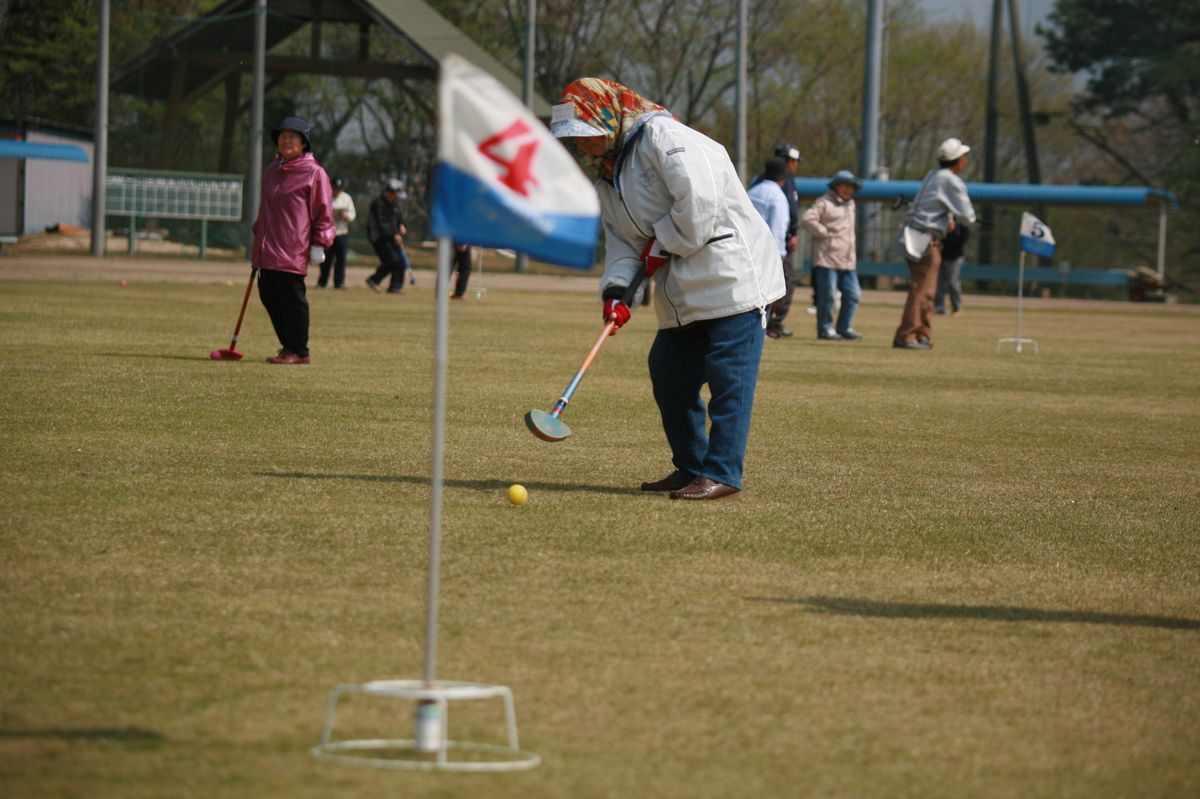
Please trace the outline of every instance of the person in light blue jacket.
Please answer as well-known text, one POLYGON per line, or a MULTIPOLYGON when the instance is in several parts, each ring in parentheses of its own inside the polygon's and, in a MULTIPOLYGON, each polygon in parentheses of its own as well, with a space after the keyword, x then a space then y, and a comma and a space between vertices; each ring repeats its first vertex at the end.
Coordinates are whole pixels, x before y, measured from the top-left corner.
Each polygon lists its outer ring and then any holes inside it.
POLYGON ((632 312, 620 299, 643 262, 656 279, 654 304, 659 329, 647 358, 653 389, 675 469, 665 479, 641 484, 645 491, 669 491, 672 499, 705 500, 737 496, 743 487, 743 469, 756 381, 769 309, 785 293, 779 251, 765 222, 756 212, 724 147, 680 122, 665 109, 617 83, 585 77, 570 84, 553 110, 551 132, 590 160, 598 175, 596 185, 605 235, 606 267, 600 283, 605 319, 623 326, 632 312), (706 407, 700 391, 706 383, 712 396, 706 407))
MULTIPOLYGON (((788 254, 788 236, 791 214, 791 210, 786 193, 785 183, 789 175, 787 163, 783 158, 771 157, 764 163, 764 171, 760 179, 751 186, 747 193, 751 202, 767 224, 779 251, 781 259, 781 267, 785 273, 785 285, 788 254)), ((765 331, 768 338, 779 339, 783 332, 782 316, 773 313, 765 331)))

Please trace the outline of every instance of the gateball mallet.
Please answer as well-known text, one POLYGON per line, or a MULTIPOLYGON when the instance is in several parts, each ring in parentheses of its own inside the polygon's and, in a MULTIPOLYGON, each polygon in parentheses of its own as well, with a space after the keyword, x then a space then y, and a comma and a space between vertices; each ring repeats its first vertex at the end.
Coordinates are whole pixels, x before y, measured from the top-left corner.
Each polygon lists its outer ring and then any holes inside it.
POLYGON ((245 356, 236 347, 248 302, 258 270, 256 267, 252 268, 231 342, 229 347, 212 351, 209 356, 213 360, 229 360, 238 361, 245 356))
MULTIPOLYGON (((537 437, 545 441, 554 442, 562 441, 571 435, 571 430, 560 418, 588 369, 616 326, 615 320, 608 320, 585 357, 581 365, 552 409, 549 413, 538 410, 531 410, 526 413, 524 419, 529 430, 537 437)), ((624 304, 631 308, 646 272, 644 263, 635 274, 622 299, 624 304)))

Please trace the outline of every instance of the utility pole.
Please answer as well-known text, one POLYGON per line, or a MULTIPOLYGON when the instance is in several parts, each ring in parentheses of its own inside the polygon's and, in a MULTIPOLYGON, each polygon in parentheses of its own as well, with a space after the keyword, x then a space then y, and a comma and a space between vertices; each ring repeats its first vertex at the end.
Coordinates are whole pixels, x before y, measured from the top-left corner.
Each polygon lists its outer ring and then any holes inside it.
MULTIPOLYGON (((879 143, 881 78, 882 68, 883 0, 869 0, 866 30, 866 49, 864 71, 862 121, 862 144, 859 166, 859 177, 864 178, 876 178, 879 170, 879 143)), ((869 248, 869 234, 874 220, 878 218, 879 204, 867 204, 867 212, 859 217, 858 244, 858 257, 864 260, 869 248)))
POLYGON ((103 256, 105 252, 106 230, 106 204, 109 74, 110 22, 110 0, 99 0, 99 9, 98 55, 96 69, 96 115, 94 137, 93 168, 93 192, 91 238, 91 252, 93 256, 103 256))
POLYGON ((747 97, 747 93, 748 21, 747 0, 738 0, 737 41, 737 72, 735 138, 735 168, 744 185, 747 178, 747 97))
MULTIPOLYGON (((534 97, 534 83, 536 32, 537 0, 527 0, 523 87, 523 103, 532 110, 534 97)), ((522 252, 517 255, 515 271, 522 273, 527 271, 529 258, 526 253, 522 252)))
POLYGON ((873 178, 878 166, 880 108, 882 32, 883 28, 882 13, 883 0, 869 0, 866 35, 866 57, 864 75, 862 122, 862 147, 860 156, 859 173, 861 178, 873 178))
POLYGON ((265 65, 267 0, 256 0, 254 26, 253 83, 249 137, 249 162, 246 189, 246 236, 248 251, 253 245, 252 226, 257 217, 261 195, 263 117, 263 109, 265 89, 265 65))
MULTIPOLYGON (((1008 0, 1010 20, 1012 49, 1024 143, 1028 179, 1031 184, 1040 184, 1040 169, 1028 84, 1025 71, 1025 63, 1022 50, 1019 13, 1016 0, 1008 0)), ((1045 219, 1039 212, 1039 217, 1045 219)))
MULTIPOLYGON (((1003 22, 1002 11, 1003 0, 993 0, 986 107, 984 154, 984 183, 994 183, 996 178, 997 129, 997 93, 998 65, 1003 22)), ((990 205, 984 205, 981 212, 979 244, 979 262, 983 264, 992 264, 993 227, 994 223, 993 210, 990 205)))

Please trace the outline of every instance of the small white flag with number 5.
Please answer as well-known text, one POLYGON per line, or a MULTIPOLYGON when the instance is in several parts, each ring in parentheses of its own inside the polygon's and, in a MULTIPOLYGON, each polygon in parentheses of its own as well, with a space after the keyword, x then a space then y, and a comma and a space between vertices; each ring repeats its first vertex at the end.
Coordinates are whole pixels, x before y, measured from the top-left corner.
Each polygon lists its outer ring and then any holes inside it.
POLYGON ((1020 250, 1037 256, 1047 258, 1052 257, 1055 251, 1055 240, 1049 227, 1036 217, 1028 213, 1023 213, 1020 230, 1020 250))

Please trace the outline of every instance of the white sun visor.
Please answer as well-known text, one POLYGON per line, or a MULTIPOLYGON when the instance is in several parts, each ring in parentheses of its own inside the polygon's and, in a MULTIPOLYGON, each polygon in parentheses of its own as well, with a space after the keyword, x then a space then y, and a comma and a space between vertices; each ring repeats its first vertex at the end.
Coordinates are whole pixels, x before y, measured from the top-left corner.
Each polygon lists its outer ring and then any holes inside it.
POLYGON ((551 133, 555 138, 604 136, 605 132, 594 127, 576 118, 575 104, 568 102, 552 106, 551 125, 551 133))

